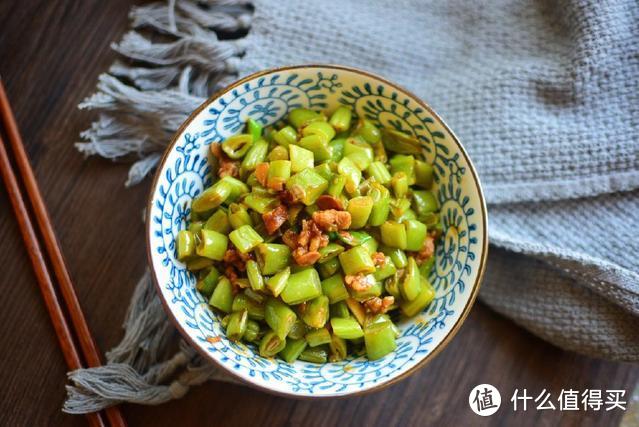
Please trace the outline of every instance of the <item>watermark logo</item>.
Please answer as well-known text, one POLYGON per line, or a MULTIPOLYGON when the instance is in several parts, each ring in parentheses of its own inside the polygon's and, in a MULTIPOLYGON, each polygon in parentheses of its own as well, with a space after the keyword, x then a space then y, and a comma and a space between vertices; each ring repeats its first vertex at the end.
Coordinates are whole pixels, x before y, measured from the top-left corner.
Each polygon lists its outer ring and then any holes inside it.
POLYGON ((470 408, 478 415, 483 416, 489 416, 494 414, 499 408, 501 404, 501 396, 498 390, 493 386, 489 384, 480 384, 473 388, 470 393, 468 399, 470 408))

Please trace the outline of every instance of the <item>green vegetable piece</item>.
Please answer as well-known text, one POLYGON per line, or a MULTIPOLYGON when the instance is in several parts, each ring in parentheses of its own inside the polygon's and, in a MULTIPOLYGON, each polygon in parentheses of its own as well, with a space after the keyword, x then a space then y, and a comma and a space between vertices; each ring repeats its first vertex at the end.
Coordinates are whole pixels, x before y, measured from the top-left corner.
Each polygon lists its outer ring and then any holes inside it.
POLYGON ((392 221, 387 221, 382 224, 380 229, 381 233, 382 242, 387 246, 404 250, 406 247, 407 242, 406 229, 404 225, 400 223, 392 221))
POLYGON ((415 211, 419 217, 425 216, 427 214, 438 210, 438 204, 437 199, 434 193, 430 191, 419 190, 417 191, 413 191, 413 201, 412 205, 415 211))
POLYGON ((327 344, 331 343, 331 335, 327 328, 322 328, 311 331, 306 334, 305 338, 307 342, 310 347, 316 347, 320 345, 327 344))
POLYGON ((348 291, 344 283, 344 279, 341 274, 336 274, 326 279, 322 280, 322 293, 327 296, 330 303, 335 304, 336 302, 343 301, 349 297, 348 291))
POLYGON ((364 330, 364 337, 367 356, 369 360, 376 360, 381 358, 395 350, 397 346, 395 339, 395 334, 392 322, 388 321, 368 324, 364 330))
POLYGON ((373 149, 369 144, 358 138, 348 138, 345 143, 344 148, 344 156, 347 157, 353 161, 360 171, 367 169, 373 161, 374 157, 373 149))
POLYGON ((347 210, 351 215, 351 224, 350 229, 357 229, 361 228, 365 226, 368 220, 372 210, 374 202, 372 198, 368 196, 362 196, 358 197, 355 197, 350 200, 348 204, 347 210))
POLYGON ((404 198, 408 191, 409 187, 408 178, 404 172, 396 172, 393 176, 391 183, 395 197, 399 199, 404 198))
POLYGON ((216 231, 223 234, 227 234, 231 231, 231 227, 228 218, 227 211, 221 208, 213 213, 206 222, 203 227, 204 229, 216 231))
POLYGON ((190 271, 196 271, 211 267, 213 264, 213 260, 206 258, 197 256, 186 261, 186 268, 190 271))
POLYGON ((400 289, 403 299, 407 301, 411 301, 415 299, 419 294, 421 290, 421 282, 420 280, 421 276, 417 265, 413 257, 409 257, 406 271, 404 275, 404 278, 400 285, 400 289))
POLYGON ((242 253, 247 253, 253 249, 259 244, 263 242, 263 238, 249 225, 243 225, 229 234, 229 238, 238 250, 242 253))
POLYGON ((335 135, 335 131, 333 127, 329 123, 322 121, 314 121, 304 126, 302 130, 302 134, 304 137, 312 135, 317 135, 321 137, 325 142, 332 140, 335 135))
POLYGON ((329 298, 323 295, 321 295, 306 303, 304 310, 301 314, 301 318, 305 324, 313 328, 323 328, 329 317, 329 298))
POLYGON ((339 162, 344 156, 344 150, 346 139, 344 138, 337 138, 329 142, 329 148, 331 152, 331 160, 335 162, 339 162))
POLYGON ((203 228, 205 223, 202 221, 192 221, 188 226, 187 230, 193 234, 194 236, 198 232, 203 228))
POLYGON ((315 161, 322 162, 331 159, 331 152, 329 148, 328 141, 321 135, 314 134, 312 135, 304 136, 298 141, 298 145, 305 149, 309 150, 313 153, 315 161))
POLYGON ((329 277, 337 273, 340 269, 340 265, 339 258, 335 257, 320 263, 318 268, 319 268, 320 277, 324 279, 329 277))
POLYGON ((281 340, 285 339, 297 319, 295 312, 285 304, 274 298, 269 298, 266 303, 265 308, 265 320, 268 325, 281 340))
POLYGON ((222 144, 222 150, 232 159, 239 159, 243 157, 247 152, 253 143, 253 136, 246 134, 239 134, 230 137, 225 140, 222 144))
POLYGON ((330 243, 323 247, 318 250, 321 256, 319 260, 320 263, 324 262, 328 260, 336 257, 344 251, 344 247, 336 243, 330 243))
POLYGON ((357 135, 361 136, 364 140, 370 144, 376 144, 380 142, 382 136, 381 132, 373 123, 368 120, 360 119, 354 132, 357 135))
POLYGON ((436 258, 435 256, 431 256, 431 257, 422 263, 419 267, 420 273, 424 278, 428 279, 432 270, 433 269, 435 265, 436 258))
POLYGON ((232 185, 229 182, 220 180, 212 186, 207 189, 200 195, 192 201, 191 206, 192 210, 197 213, 205 212, 215 208, 222 204, 232 193, 234 189, 232 185))
POLYGON ((252 220, 248 212, 245 207, 239 204, 233 203, 229 205, 228 214, 228 221, 233 229, 237 229, 245 225, 253 225, 252 220))
POLYGON ((243 199, 243 203, 250 208, 257 212, 261 214, 272 210, 278 206, 279 202, 277 198, 271 195, 264 193, 259 193, 254 190, 254 191, 250 193, 243 199))
POLYGON ((386 256, 384 264, 380 267, 378 267, 374 274, 375 281, 381 281, 395 274, 397 269, 392 260, 390 256, 386 256))
POLYGON ((338 164, 338 172, 346 178, 345 187, 346 191, 350 194, 356 194, 362 177, 361 171, 351 159, 345 156, 338 164))
POLYGON ((346 106, 339 106, 332 114, 329 120, 329 124, 334 128, 336 132, 342 132, 347 130, 350 128, 352 116, 352 112, 350 108, 346 106))
POLYGON ((405 155, 397 154, 392 157, 389 162, 391 166, 391 172, 393 175, 399 172, 405 173, 408 180, 408 184, 411 185, 415 184, 415 158, 411 155, 405 155))
POLYGON ((265 286, 263 277, 259 269, 258 263, 254 260, 251 259, 246 262, 246 266, 247 276, 252 289, 256 291, 260 291, 264 289, 265 286))
POLYGON ((295 173, 303 171, 303 170, 313 168, 314 164, 314 155, 312 151, 308 150, 297 145, 290 144, 289 149, 289 155, 291 162, 291 171, 295 173))
POLYGON ((350 312, 347 305, 345 301, 340 301, 338 302, 330 305, 330 318, 346 318, 350 317, 350 312))
POLYGON ((303 338, 306 334, 308 329, 306 325, 302 320, 298 319, 294 324, 290 331, 289 330, 288 338, 295 339, 299 339, 303 338))
POLYGON ((271 162, 270 163, 269 170, 267 180, 267 184, 269 188, 278 188, 283 187, 286 182, 290 177, 291 173, 291 162, 288 160, 276 160, 271 162))
POLYGON ((270 275, 282 270, 290 263, 291 252, 287 245, 272 243, 260 243, 256 249, 256 257, 261 272, 265 275, 270 275))
POLYGON ((258 139, 260 140, 256 140, 247 152, 243 159, 241 163, 241 170, 246 172, 255 170, 258 164, 264 162, 267 156, 268 152, 268 143, 262 139, 258 139))
POLYGON ((357 246, 361 245, 374 238, 366 232, 362 231, 350 231, 347 233, 343 233, 337 234, 337 238, 342 242, 350 246, 357 246))
POLYGON ((384 288, 382 282, 376 282, 373 274, 368 274, 370 275, 365 276, 365 280, 371 285, 365 289, 361 290, 351 290, 350 293, 351 297, 357 301, 360 302, 364 301, 373 297, 380 297, 384 288))
POLYGON ((320 114, 311 110, 302 108, 297 108, 290 111, 287 119, 291 125, 298 129, 302 128, 312 122, 325 120, 325 118, 320 114))
POLYGON ((328 360, 328 356, 327 352, 324 348, 320 347, 314 348, 307 348, 300 354, 299 359, 300 360, 312 363, 324 364, 328 360))
POLYGON ((346 177, 342 175, 334 175, 329 182, 330 182, 328 189, 328 194, 334 197, 339 197, 343 191, 346 181, 346 177))
POLYGON ((406 250, 411 251, 419 251, 422 247, 425 239, 427 235, 427 226, 419 221, 410 219, 403 222, 406 228, 407 237, 407 241, 406 250))
POLYGON ((196 289, 206 297, 210 297, 214 289, 218 282, 220 277, 220 273, 215 267, 211 267, 210 269, 202 279, 198 281, 196 285, 196 289))
POLYGON ((292 363, 299 358, 301 354, 307 346, 306 340, 302 339, 287 339, 285 348, 278 353, 287 363, 292 363))
POLYGON ((432 165, 424 161, 416 160, 415 163, 415 184, 423 188, 428 189, 432 187, 433 183, 434 173, 432 165))
POLYGON ((366 170, 367 174, 371 177, 375 179, 375 181, 381 184, 385 185, 391 182, 391 175, 386 166, 381 161, 375 161, 370 164, 366 170))
POLYGON ((261 329, 259 323, 255 321, 248 319, 246 330, 244 334, 243 339, 248 342, 253 343, 257 342, 261 334, 261 329))
POLYGON ((251 118, 248 118, 247 123, 247 129, 248 133, 252 136, 254 142, 261 138, 263 129, 262 125, 258 123, 258 122, 251 118))
POLYGON ((364 336, 364 333, 359 323, 354 318, 350 317, 348 318, 331 318, 330 322, 334 334, 341 338, 350 340, 359 338, 364 336))
POLYGON ((386 255, 390 257, 394 264, 396 268, 401 269, 406 268, 408 261, 406 255, 403 250, 396 248, 392 248, 387 246, 383 246, 379 249, 386 255))
POLYGON ((237 341, 241 340, 245 333, 247 328, 248 314, 247 310, 241 310, 243 311, 233 312, 229 317, 228 324, 226 328, 226 332, 227 336, 230 340, 237 341))
POLYGON ((227 249, 228 244, 228 240, 227 236, 212 230, 202 229, 196 237, 197 244, 196 249, 196 255, 218 261, 222 260, 227 249))
POLYGON ((186 230, 179 230, 177 238, 177 259, 180 261, 185 261, 191 257, 195 254, 195 236, 190 231, 186 230))
POLYGON ((297 132, 292 126, 287 126, 274 133, 273 138, 279 145, 288 148, 290 144, 295 144, 297 139, 297 132))
POLYGON ((283 350, 286 345, 286 339, 278 337, 278 335, 272 331, 268 331, 263 337, 260 343, 259 348, 259 354, 263 357, 272 357, 283 350))
POLYGON ((321 295, 322 291, 320 279, 318 273, 314 268, 310 267, 290 275, 288 279, 287 284, 281 294, 281 298, 285 303, 293 305, 308 301, 321 295))
POLYGON ((290 267, 286 267, 285 269, 279 272, 271 277, 266 281, 266 285, 271 292, 275 297, 279 296, 286 286, 289 277, 291 273, 290 267))
POLYGON ((388 218, 390 211, 390 193, 387 188, 380 184, 376 183, 372 183, 368 195, 373 201, 373 206, 368 221, 369 225, 377 227, 382 225, 388 218))
POLYGON ((275 146, 271 151, 268 156, 268 160, 270 161, 281 160, 289 160, 289 153, 288 149, 282 146, 275 146))
POLYGON ((328 181, 318 174, 312 169, 306 169, 290 177, 286 184, 287 189, 295 194, 302 194, 301 201, 307 206, 314 204, 317 199, 328 187, 328 181))
POLYGON ((367 249, 362 246, 357 246, 340 254, 339 257, 340 263, 343 270, 347 275, 354 275, 360 273, 364 273, 366 274, 374 272, 376 268, 370 254, 367 249))
POLYGON ((382 140, 386 150, 401 154, 411 154, 416 155, 422 153, 422 147, 417 139, 405 133, 394 130, 382 129, 382 140))
POLYGON ((231 191, 230 196, 223 202, 227 204, 234 202, 240 198, 243 195, 249 192, 249 188, 247 184, 231 176, 225 176, 218 182, 223 183, 230 185, 231 191))
POLYGON ((321 164, 316 166, 315 165, 314 171, 316 172, 325 179, 329 182, 332 180, 333 174, 333 173, 330 166, 328 162, 325 162, 321 164))
POLYGON ((420 276, 421 283, 420 292, 412 301, 403 301, 400 305, 400 309, 403 314, 408 317, 412 317, 423 311, 435 298, 435 290, 425 277, 420 276))
POLYGON ((223 275, 219 280, 217 285, 214 290, 209 302, 210 305, 219 310, 226 313, 231 313, 232 309, 233 299, 233 288, 231 282, 223 275))
POLYGON ((348 351, 347 342, 343 339, 334 335, 331 336, 331 341, 329 345, 330 352, 329 359, 332 362, 337 362, 345 359, 348 355, 348 351))

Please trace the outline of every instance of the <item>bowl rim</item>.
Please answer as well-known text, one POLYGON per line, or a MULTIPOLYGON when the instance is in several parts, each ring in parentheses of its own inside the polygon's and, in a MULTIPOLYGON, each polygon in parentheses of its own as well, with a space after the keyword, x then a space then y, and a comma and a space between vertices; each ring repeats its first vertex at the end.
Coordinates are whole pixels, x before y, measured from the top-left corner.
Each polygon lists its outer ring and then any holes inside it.
POLYGON ((422 99, 403 87, 377 74, 353 67, 336 64, 311 63, 311 64, 288 65, 270 68, 247 75, 216 91, 194 110, 176 131, 165 149, 157 166, 147 200, 145 219, 147 260, 154 286, 166 314, 185 340, 206 359, 244 385, 278 396, 303 400, 314 399, 340 398, 364 395, 382 390, 405 379, 422 368, 439 354, 459 331, 470 312, 478 294, 485 271, 488 249, 488 222, 486 202, 478 175, 468 154, 459 139, 442 118, 422 99), (482 256, 479 262, 479 271, 473 284, 473 288, 461 314, 448 333, 435 347, 431 352, 409 369, 386 381, 375 385, 369 389, 334 395, 302 395, 292 392, 276 390, 247 380, 219 362, 207 352, 200 348, 192 337, 182 328, 165 299, 154 268, 151 247, 151 215, 153 203, 153 197, 166 161, 183 132, 202 111, 216 99, 235 88, 255 78, 277 72, 311 68, 332 69, 351 72, 378 80, 408 96, 435 118, 451 136, 468 165, 474 181, 480 203, 483 230, 482 237, 482 256))

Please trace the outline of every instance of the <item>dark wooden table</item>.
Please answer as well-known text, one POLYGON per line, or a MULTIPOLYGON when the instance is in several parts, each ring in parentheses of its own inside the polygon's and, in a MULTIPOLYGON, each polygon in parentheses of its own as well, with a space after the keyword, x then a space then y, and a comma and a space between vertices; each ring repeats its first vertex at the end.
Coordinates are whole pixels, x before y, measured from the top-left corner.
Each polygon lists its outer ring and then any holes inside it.
MULTIPOLYGON (((0 72, 7 86, 25 142, 90 325, 101 349, 111 348, 122 336, 120 326, 135 283, 145 267, 144 231, 140 216, 149 186, 148 181, 132 189, 123 188, 128 166, 97 159, 84 160, 73 146, 80 131, 89 126, 90 114, 76 110, 77 103, 92 93, 98 75, 107 69, 116 56, 108 47, 126 31, 130 0, 1 0, 0 5, 0 72)), ((556 397, 562 388, 624 388, 630 392, 639 378, 638 366, 596 360, 560 350, 536 338, 478 302, 457 337, 439 357, 411 378, 384 391, 363 397, 328 401, 298 401, 276 397, 238 386, 210 383, 193 389, 184 399, 156 407, 123 405, 124 414, 131 425, 246 425, 257 422, 264 425, 473 425, 505 424, 536 425, 618 425, 622 412, 513 412, 508 400, 516 388, 539 392, 546 387, 556 397), (505 401, 497 416, 481 419, 470 411, 467 401, 470 389, 479 383, 491 383, 500 390, 505 401)), ((0 401, 0 425, 85 425, 85 417, 65 415, 60 410, 65 394, 65 365, 45 310, 3 187, 0 191, 0 280, 3 293, 0 315, 0 383, 3 391, 0 401)))

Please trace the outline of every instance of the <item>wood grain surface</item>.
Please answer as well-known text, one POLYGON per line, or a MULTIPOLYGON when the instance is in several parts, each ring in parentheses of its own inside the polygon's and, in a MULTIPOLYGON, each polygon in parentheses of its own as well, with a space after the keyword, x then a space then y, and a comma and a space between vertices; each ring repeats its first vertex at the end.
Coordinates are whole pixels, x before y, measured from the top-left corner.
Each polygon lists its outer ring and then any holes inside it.
MULTIPOLYGON (((26 145, 89 324, 100 349, 110 349, 122 337, 121 323, 136 281, 143 272, 145 260, 144 231, 141 216, 149 181, 130 189, 123 188, 128 166, 97 159, 84 160, 73 146, 80 132, 90 124, 91 114, 77 110, 77 104, 93 91, 98 75, 106 70, 116 56, 108 46, 127 30, 130 0, 1 0, 0 5, 0 69, 26 145)), ((596 426, 617 425, 623 415, 621 411, 577 412, 541 411, 513 412, 508 400, 516 388, 538 393, 545 388, 557 396, 562 389, 613 388, 631 391, 639 378, 639 366, 596 360, 560 350, 540 340, 478 303, 455 339, 433 362, 404 382, 365 397, 313 402, 275 397, 240 386, 212 383, 194 388, 185 398, 156 407, 123 405, 124 415, 131 426, 220 425, 366 425, 565 425, 596 426), (480 383, 491 383, 501 391, 504 402, 497 416, 481 419, 470 411, 467 401, 470 389, 480 383)), ((86 425, 85 417, 65 415, 60 410, 65 394, 65 364, 42 301, 4 187, 0 191, 0 284, 3 294, 0 316, 0 382, 2 389, 0 404, 0 426, 86 425)))

